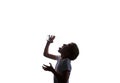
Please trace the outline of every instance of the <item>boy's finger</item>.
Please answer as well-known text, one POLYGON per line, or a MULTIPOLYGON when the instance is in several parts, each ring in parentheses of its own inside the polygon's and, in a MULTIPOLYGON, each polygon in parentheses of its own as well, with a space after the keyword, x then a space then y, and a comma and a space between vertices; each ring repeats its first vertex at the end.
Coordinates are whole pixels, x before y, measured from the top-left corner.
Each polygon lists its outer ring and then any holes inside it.
POLYGON ((53 36, 53 40, 55 37, 56 36, 53 36))
POLYGON ((43 64, 43 66, 48 67, 47 65, 43 64))
POLYGON ((47 36, 50 38, 50 35, 47 36))
POLYGON ((52 66, 51 62, 50 64, 49 62, 50 66, 52 66))

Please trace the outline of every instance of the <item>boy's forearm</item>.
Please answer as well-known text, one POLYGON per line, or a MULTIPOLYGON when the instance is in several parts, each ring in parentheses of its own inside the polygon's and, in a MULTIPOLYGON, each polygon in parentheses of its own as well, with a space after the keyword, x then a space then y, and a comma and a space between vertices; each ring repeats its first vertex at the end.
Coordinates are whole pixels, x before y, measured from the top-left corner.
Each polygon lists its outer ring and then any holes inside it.
POLYGON ((56 79, 60 79, 61 75, 59 74, 54 70, 51 72, 58 78, 56 79))
POLYGON ((49 48, 50 42, 47 41, 44 51, 44 55, 47 55, 48 54, 48 50, 49 48))
POLYGON ((60 83, 64 83, 64 80, 63 82, 64 78, 61 74, 57 72, 53 69, 52 72, 56 77, 60 83))

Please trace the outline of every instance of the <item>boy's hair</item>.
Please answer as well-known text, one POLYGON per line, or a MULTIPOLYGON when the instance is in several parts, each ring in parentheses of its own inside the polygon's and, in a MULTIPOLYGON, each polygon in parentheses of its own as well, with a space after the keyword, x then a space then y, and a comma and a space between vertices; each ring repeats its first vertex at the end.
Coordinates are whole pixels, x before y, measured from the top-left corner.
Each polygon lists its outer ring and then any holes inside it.
POLYGON ((68 50, 70 54, 68 57, 70 60, 74 60, 78 57, 79 53, 79 51, 78 46, 74 43, 70 43, 69 45, 69 49, 68 50))

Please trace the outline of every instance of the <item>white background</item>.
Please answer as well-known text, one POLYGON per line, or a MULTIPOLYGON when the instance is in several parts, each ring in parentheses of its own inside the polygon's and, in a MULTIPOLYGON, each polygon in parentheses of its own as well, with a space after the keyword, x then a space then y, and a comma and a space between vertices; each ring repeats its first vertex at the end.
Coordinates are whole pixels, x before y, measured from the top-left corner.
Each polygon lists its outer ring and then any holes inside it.
POLYGON ((58 54, 57 49, 64 43, 74 42, 77 43, 80 50, 80 55, 76 60, 72 62, 72 70, 70 78, 70 83, 120 83, 120 29, 119 31, 120 25, 120 4, 119 0, 58 0, 4 0, 0 0, 0 83, 53 83, 53 75, 49 72, 45 72, 42 68, 42 64, 47 64, 50 62, 55 66, 56 61, 53 61, 44 57, 43 56, 43 52, 46 42, 48 34, 56 35, 56 38, 54 42, 50 47, 50 52, 54 54, 58 54))

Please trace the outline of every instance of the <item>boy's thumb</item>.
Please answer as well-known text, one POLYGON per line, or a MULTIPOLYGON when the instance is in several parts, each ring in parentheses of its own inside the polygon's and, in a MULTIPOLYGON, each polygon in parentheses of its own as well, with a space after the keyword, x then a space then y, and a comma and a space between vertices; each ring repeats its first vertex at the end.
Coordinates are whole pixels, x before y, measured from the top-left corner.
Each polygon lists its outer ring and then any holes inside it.
POLYGON ((50 64, 49 62, 50 66, 52 66, 51 62, 50 64))

